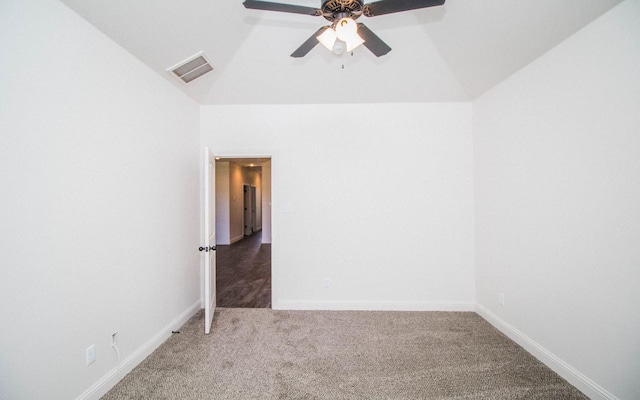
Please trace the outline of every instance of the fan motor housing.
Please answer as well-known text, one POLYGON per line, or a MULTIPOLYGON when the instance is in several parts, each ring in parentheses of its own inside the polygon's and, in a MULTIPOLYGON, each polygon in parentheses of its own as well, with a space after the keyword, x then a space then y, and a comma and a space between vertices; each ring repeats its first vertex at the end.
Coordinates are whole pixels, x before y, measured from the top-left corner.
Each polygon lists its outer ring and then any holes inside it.
POLYGON ((323 17, 329 21, 334 22, 345 17, 350 17, 355 20, 361 16, 363 12, 363 0, 323 0, 321 7, 323 17))

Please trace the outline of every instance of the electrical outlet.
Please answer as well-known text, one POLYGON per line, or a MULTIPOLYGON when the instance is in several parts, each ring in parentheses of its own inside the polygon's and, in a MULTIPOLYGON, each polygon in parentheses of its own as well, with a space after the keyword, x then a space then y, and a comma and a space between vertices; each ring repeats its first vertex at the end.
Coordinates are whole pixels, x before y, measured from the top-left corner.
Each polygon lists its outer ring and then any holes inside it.
POLYGON ((112 341, 111 340, 112 346, 116 346, 118 343, 119 335, 117 331, 113 333, 112 333, 111 337, 112 341))
POLYGON ((499 304, 504 306, 505 304, 505 298, 504 293, 498 293, 498 302, 499 304))
POLYGON ((323 283, 323 287, 326 288, 330 288, 330 278, 324 278, 323 283))
POLYGON ((93 344, 86 349, 86 364, 87 366, 95 362, 96 358, 96 349, 95 344, 93 344))

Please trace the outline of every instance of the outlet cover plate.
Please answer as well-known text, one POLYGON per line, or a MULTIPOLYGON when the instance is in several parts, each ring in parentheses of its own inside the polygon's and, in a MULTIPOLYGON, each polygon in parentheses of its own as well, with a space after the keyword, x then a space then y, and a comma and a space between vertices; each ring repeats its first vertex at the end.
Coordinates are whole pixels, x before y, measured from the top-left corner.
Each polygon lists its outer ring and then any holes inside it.
POLYGON ((96 349, 95 344, 93 344, 86 349, 86 364, 87 366, 95 362, 96 358, 96 349))

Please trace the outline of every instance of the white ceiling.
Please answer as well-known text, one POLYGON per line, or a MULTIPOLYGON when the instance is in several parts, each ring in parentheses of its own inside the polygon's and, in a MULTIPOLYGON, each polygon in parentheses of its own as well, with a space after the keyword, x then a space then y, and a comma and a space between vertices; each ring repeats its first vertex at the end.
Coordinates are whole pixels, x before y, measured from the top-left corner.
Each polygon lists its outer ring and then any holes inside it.
MULTIPOLYGON (((360 19, 394 50, 378 59, 362 45, 351 54, 336 56, 318 44, 305 58, 293 59, 289 55, 327 21, 320 17, 245 9, 239 0, 60 0, 148 66, 202 104, 299 104, 322 103, 446 102, 471 100, 511 75, 623 0, 448 0, 444 6, 360 19), (215 66, 214 70, 186 86, 165 70, 202 50, 215 66)), ((278 2, 319 7, 321 0, 278 0, 278 2)))

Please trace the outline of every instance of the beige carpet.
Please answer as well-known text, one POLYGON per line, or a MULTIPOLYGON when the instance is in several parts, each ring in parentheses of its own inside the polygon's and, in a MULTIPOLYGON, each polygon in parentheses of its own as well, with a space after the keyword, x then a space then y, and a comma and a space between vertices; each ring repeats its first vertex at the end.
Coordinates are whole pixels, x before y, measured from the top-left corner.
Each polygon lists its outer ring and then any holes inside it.
POLYGON ((474 313, 428 312, 278 311, 269 309, 217 309, 212 335, 203 335, 203 314, 199 313, 112 389, 103 399, 586 399, 580 392, 474 313))

